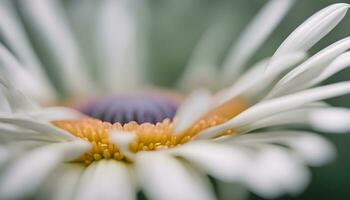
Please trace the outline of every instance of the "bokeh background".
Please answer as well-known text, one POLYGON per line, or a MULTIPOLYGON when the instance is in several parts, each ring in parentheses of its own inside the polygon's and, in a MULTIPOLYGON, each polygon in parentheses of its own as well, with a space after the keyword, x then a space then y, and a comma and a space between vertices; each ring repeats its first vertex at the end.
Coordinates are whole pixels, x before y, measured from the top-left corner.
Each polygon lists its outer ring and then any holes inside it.
MULTIPOLYGON (((176 78, 180 75, 201 35, 211 22, 220 23, 218 26, 222 28, 222 38, 217 42, 222 44, 222 56, 239 35, 238 34, 249 21, 267 1, 265 0, 152 0, 150 8, 150 16, 149 37, 150 52, 149 66, 151 70, 148 71, 150 77, 155 83, 166 86, 172 86, 175 82, 176 78)), ((295 197, 287 196, 280 198, 282 200, 287 199, 320 200, 325 199, 350 200, 350 134, 335 135, 333 134, 321 133, 336 145, 338 152, 337 160, 321 168, 316 168, 312 169, 313 178, 311 183, 307 189, 302 195, 295 197)), ((343 2, 350 3, 349 0, 338 1, 328 0, 297 0, 295 4, 285 18, 265 44, 259 49, 252 62, 271 55, 278 46, 289 33, 310 16, 327 5, 338 2, 343 2)), ((311 50, 311 55, 322 48, 344 37, 350 36, 350 15, 348 14, 340 24, 328 35, 315 46, 311 50)), ((350 95, 329 100, 329 103, 338 106, 350 107, 350 95)), ((350 70, 344 70, 325 82, 329 83, 341 80, 350 80, 350 70)), ((251 199, 257 200, 262 199, 252 194, 251 199)))

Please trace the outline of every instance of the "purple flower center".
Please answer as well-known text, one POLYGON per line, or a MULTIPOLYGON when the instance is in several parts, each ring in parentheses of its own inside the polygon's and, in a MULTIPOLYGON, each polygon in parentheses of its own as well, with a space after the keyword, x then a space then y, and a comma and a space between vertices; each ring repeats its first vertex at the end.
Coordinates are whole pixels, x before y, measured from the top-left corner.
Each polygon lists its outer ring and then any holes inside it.
POLYGON ((137 95, 133 96, 118 96, 99 99, 87 104, 80 109, 83 113, 91 117, 102 120, 107 122, 114 123, 118 122, 122 124, 122 125, 132 121, 134 121, 140 124, 147 122, 150 123, 155 124, 162 121, 167 118, 172 119, 177 111, 178 105, 176 102, 167 97, 162 96, 150 95, 137 95))

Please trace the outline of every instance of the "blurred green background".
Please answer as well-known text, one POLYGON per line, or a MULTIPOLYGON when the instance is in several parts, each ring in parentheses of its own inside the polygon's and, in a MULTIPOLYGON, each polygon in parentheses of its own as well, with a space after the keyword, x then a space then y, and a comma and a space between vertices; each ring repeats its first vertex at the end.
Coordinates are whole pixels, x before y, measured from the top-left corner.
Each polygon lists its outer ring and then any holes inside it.
MULTIPOLYGON (((224 35, 228 37, 222 50, 223 56, 227 51, 231 44, 237 38, 238 34, 254 15, 267 1, 259 0, 172 0, 153 0, 150 7, 151 25, 149 28, 149 43, 151 47, 149 65, 151 69, 148 74, 155 83, 166 86, 171 86, 187 64, 188 59, 202 33, 214 19, 218 18, 223 25, 224 35)), ((305 200, 322 199, 330 199, 345 200, 350 199, 350 134, 339 135, 325 134, 323 135, 333 141, 338 150, 338 156, 336 161, 324 167, 312 169, 313 178, 311 183, 303 195, 295 197, 283 197, 279 199, 301 199, 305 200)), ((264 45, 259 50, 252 61, 252 63, 267 56, 271 55, 286 36, 311 15, 327 5, 338 2, 345 2, 350 3, 349 0, 342 1, 320 0, 298 0, 289 13, 264 45)), ((310 55, 338 40, 350 35, 350 15, 348 14, 342 22, 328 35, 310 50, 310 55)), ((350 107, 350 94, 348 96, 332 99, 328 101, 333 105, 350 107)), ((350 80, 350 69, 339 73, 326 82, 329 83, 341 80, 350 80)), ((252 195, 251 199, 262 199, 252 195)))

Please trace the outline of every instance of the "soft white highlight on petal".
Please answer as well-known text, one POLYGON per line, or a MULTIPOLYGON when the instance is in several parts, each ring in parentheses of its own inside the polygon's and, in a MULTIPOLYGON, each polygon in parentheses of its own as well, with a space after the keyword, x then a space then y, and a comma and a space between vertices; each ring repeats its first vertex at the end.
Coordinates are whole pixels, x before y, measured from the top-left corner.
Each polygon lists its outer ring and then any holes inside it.
POLYGON ((310 48, 315 44, 328 33, 342 20, 346 13, 350 5, 343 3, 338 3, 329 6, 323 9, 312 16, 302 24, 294 31, 290 34, 287 38, 280 46, 275 53, 274 57, 293 51, 302 51, 302 50, 306 51, 310 48))
POLYGON ((247 166, 251 164, 248 156, 246 152, 238 147, 232 147, 228 145, 210 142, 201 142, 192 142, 184 145, 180 147, 174 149, 170 149, 170 153, 174 155, 179 156, 187 160, 194 165, 210 175, 220 180, 227 182, 240 182, 245 175, 247 166))
POLYGON ((309 171, 303 166, 303 164, 294 157, 288 152, 280 147, 270 146, 265 145, 260 148, 256 154, 254 158, 254 163, 246 169, 248 172, 245 180, 245 184, 255 193, 265 198, 271 199, 280 196, 285 193, 288 193, 292 195, 300 194, 304 190, 310 179, 309 171))
POLYGON ((148 198, 155 200, 176 200, 180 199, 185 200, 208 200, 215 199, 212 192, 213 192, 209 185, 208 181, 204 176, 180 161, 168 155, 157 152, 139 152, 136 157, 135 166, 136 174, 140 183, 140 185, 148 198))
MULTIPOLYGON (((41 98, 45 97, 45 100, 52 100, 55 96, 55 92, 49 82, 43 69, 30 45, 29 41, 27 37, 24 29, 19 21, 19 18, 15 12, 11 1, 1 1, 0 6, 0 29, 2 37, 4 40, 20 59, 25 67, 21 70, 27 70, 35 78, 35 82, 41 83, 40 93, 46 95, 40 95, 41 98)), ((31 91, 32 92, 36 92, 39 90, 31 91)), ((3 48, 1 44, 0 49, 3 48)), ((10 67, 17 68, 12 66, 10 67)))
POLYGON ((199 133, 198 136, 199 139, 210 138, 214 137, 223 131, 234 128, 247 125, 262 118, 285 111, 297 108, 306 104, 325 99, 345 94, 350 92, 350 82, 342 82, 340 83, 332 84, 307 90, 289 95, 258 103, 244 111, 240 114, 234 118, 222 124, 205 130, 199 133))
POLYGON ((88 143, 81 141, 76 141, 72 142, 52 144, 37 148, 30 152, 26 154, 21 158, 14 163, 10 165, 0 178, 0 195, 1 199, 20 199, 28 196, 38 189, 40 185, 50 173, 60 162, 73 159, 87 151, 90 146, 88 143), (39 173, 32 173, 37 172, 39 173))
POLYGON ((198 90, 194 92, 180 105, 174 118, 174 123, 175 125, 174 130, 175 134, 180 133, 191 126, 192 125, 203 115, 210 110, 211 99, 211 95, 209 91, 202 89, 204 90, 198 90))
POLYGON ((343 68, 348 67, 349 59, 348 53, 341 54, 346 51, 350 48, 350 36, 337 42, 331 45, 313 56, 284 76, 275 86, 266 98, 270 98, 283 95, 290 93, 313 86, 319 83, 338 71, 342 70, 343 68))
POLYGON ((226 83, 230 83, 239 74, 243 67, 249 59, 268 37, 283 18, 286 14, 292 5, 295 0, 270 0, 264 7, 257 15, 249 25, 242 33, 236 44, 233 46, 229 55, 224 63, 222 74, 223 79, 226 83))
POLYGON ((64 164, 60 164, 55 171, 53 171, 43 184, 43 186, 41 187, 38 195, 40 199, 63 200, 73 199, 74 195, 77 190, 77 186, 82 174, 87 167, 79 163, 66 163, 64 164))
POLYGON ((130 144, 135 138, 136 137, 134 133, 130 132, 112 131, 110 131, 110 142, 113 144, 117 145, 121 153, 129 159, 132 160, 134 160, 135 156, 134 152, 130 151, 129 146, 130 144))
POLYGON ((38 105, 26 96, 14 86, 13 86, 11 82, 10 82, 2 76, 0 74, 0 96, 2 99, 3 108, 0 111, 0 112, 4 113, 15 112, 13 113, 19 112, 23 112, 38 109, 38 105))
POLYGON ((305 52, 294 52, 275 58, 274 62, 270 62, 266 59, 253 66, 253 68, 247 72, 230 87, 227 89, 214 101, 217 106, 222 103, 240 95, 246 97, 252 101, 256 101, 262 97, 260 96, 273 86, 271 85, 276 82, 279 75, 304 60, 307 56, 305 52), (273 68, 269 73, 264 72, 267 66, 273 68))
POLYGON ((31 117, 31 118, 39 121, 43 121, 50 122, 56 120, 70 120, 79 119, 84 115, 76 110, 66 107, 49 107, 47 108, 43 108, 39 110, 35 111, 28 112, 25 114, 31 117))
POLYGON ((304 125, 306 126, 310 124, 310 122, 309 117, 311 113, 320 109, 327 107, 327 104, 323 104, 319 103, 321 104, 312 104, 296 109, 290 110, 269 116, 256 121, 248 125, 243 127, 239 127, 239 128, 238 132, 243 133, 251 132, 251 131, 262 128, 285 125, 304 125))
MULTIPOLYGON (((51 124, 50 123, 37 121, 22 115, 17 116, 15 115, 0 115, 0 122, 20 128, 24 129, 27 133, 28 130, 33 131, 33 137, 37 139, 40 139, 48 141, 60 141, 77 140, 77 138, 73 135, 61 129, 57 128, 51 124)), ((29 139, 28 135, 24 134, 22 135, 27 137, 24 138, 29 139)))
POLYGON ((59 66, 54 66, 59 72, 58 76, 60 77, 62 83, 67 91, 74 94, 83 93, 87 91, 91 91, 92 87, 84 67, 86 67, 80 54, 80 51, 67 21, 64 15, 64 11, 59 1, 28 0, 28 1, 20 1, 20 8, 24 11, 25 19, 29 21, 40 37, 47 51, 49 51, 53 57, 54 61, 59 66))
POLYGON ((53 89, 51 87, 48 82, 36 76, 35 72, 30 71, 21 64, 4 45, 0 43, 0 70, 1 74, 14 84, 16 88, 20 89, 23 92, 28 96, 34 99, 44 101, 51 101, 55 98, 53 89))
POLYGON ((82 199, 87 200, 94 200, 98 199, 113 200, 119 199, 124 200, 131 200, 136 199, 136 192, 133 184, 131 180, 127 164, 113 160, 100 160, 102 161, 95 162, 88 166, 81 178, 79 187, 77 190, 77 196, 73 199, 80 200, 82 199))
POLYGON ((350 130, 350 111, 349 109, 341 108, 327 108, 323 109, 317 110, 311 113, 310 118, 311 125, 316 129, 322 131, 326 132, 339 133, 348 133, 350 130))
POLYGON ((99 16, 96 29, 97 31, 97 53, 100 57, 100 65, 104 68, 103 79, 107 88, 113 92, 133 88, 139 84, 140 84, 141 73, 142 67, 139 59, 138 50, 141 49, 141 43, 137 43, 138 36, 136 22, 136 11, 134 3, 127 0, 120 0, 116 1, 112 0, 105 0, 99 11, 99 16))
POLYGON ((249 144, 253 146, 264 143, 267 144, 281 144, 288 147, 294 152, 290 153, 297 153, 298 156, 303 159, 303 161, 312 166, 320 166, 334 160, 336 152, 334 146, 328 141, 324 138, 319 135, 313 133, 302 131, 272 131, 268 132, 263 132, 251 133, 234 138, 231 138, 230 143, 234 145, 241 144, 249 144))

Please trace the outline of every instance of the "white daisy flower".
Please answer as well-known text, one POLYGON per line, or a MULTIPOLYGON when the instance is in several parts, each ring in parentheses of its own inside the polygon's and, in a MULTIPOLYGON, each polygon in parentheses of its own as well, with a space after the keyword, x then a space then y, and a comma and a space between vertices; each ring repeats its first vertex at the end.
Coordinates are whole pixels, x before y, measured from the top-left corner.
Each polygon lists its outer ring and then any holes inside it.
POLYGON ((247 190, 266 198, 273 198, 284 194, 297 195, 304 189, 311 179, 307 166, 321 166, 335 157, 335 149, 329 142, 315 133, 293 129, 291 125, 306 126, 328 131, 343 132, 348 130, 349 111, 328 105, 321 100, 350 93, 350 82, 336 83, 324 86, 317 86, 324 80, 350 65, 350 38, 344 38, 308 58, 307 51, 335 27, 346 14, 350 5, 342 3, 330 5, 315 14, 293 31, 278 48, 274 54, 243 73, 247 62, 280 21, 292 4, 294 0, 270 0, 243 32, 242 36, 232 48, 220 70, 209 55, 213 51, 210 47, 217 36, 217 26, 209 27, 201 39, 191 59, 186 73, 179 81, 179 87, 190 88, 212 88, 222 88, 213 95, 205 89, 196 90, 184 100, 171 92, 144 92, 149 85, 143 76, 144 49, 138 23, 138 15, 146 16, 146 2, 134 2, 125 0, 75 1, 68 6, 57 0, 29 0, 16 2, 0 1, 0 60, 1 64, 0 87, 0 199, 137 199, 139 190, 149 199, 186 199, 190 200, 217 199, 224 193, 231 192, 234 198, 243 197, 247 190), (56 73, 56 81, 46 76, 46 70, 56 73), (212 184, 214 180, 218 188, 215 194, 212 184))

